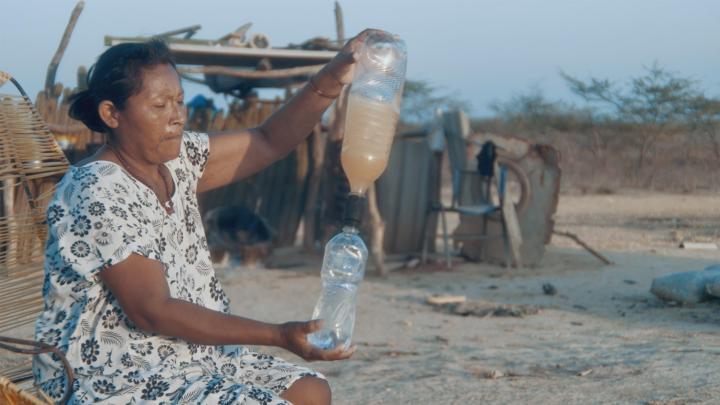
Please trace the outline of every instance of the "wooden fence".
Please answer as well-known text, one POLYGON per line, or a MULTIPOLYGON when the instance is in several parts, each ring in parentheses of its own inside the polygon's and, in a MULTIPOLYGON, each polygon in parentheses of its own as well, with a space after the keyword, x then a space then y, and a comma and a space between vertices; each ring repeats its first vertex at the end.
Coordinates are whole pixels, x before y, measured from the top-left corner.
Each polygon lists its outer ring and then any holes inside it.
MULTIPOLYGON (((307 223, 303 231, 307 237, 302 243, 306 249, 317 250, 338 230, 348 186, 339 159, 342 136, 341 127, 332 139, 333 123, 329 129, 318 126, 313 134, 286 158, 247 179, 199 195, 201 214, 220 206, 244 205, 264 218, 272 228, 275 246, 293 245, 303 217, 307 223)), ((422 248, 422 233, 428 201, 440 194, 439 158, 432 153, 423 138, 396 138, 387 171, 377 183, 378 208, 385 223, 383 248, 389 253, 417 253, 422 248)), ((46 121, 71 162, 76 162, 91 153, 105 141, 104 135, 90 131, 81 123, 68 117, 70 91, 57 84, 50 98, 42 91, 37 98, 37 109, 46 121)), ((189 108, 187 128, 192 131, 209 132, 257 126, 283 105, 283 99, 263 100, 256 97, 249 97, 239 102, 231 104, 227 110, 217 109, 210 105, 189 108)), ((371 232, 366 224, 363 235, 370 240, 371 232)), ((429 224, 434 230, 436 220, 429 224)))

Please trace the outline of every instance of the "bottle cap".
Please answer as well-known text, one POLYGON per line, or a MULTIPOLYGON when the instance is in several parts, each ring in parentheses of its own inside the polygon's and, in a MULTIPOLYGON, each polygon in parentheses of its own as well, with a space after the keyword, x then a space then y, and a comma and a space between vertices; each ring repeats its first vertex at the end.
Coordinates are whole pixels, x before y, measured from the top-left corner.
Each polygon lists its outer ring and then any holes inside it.
POLYGON ((366 199, 362 196, 354 194, 350 194, 346 200, 344 212, 343 217, 343 225, 357 228, 361 225, 362 216, 364 208, 364 204, 366 199))

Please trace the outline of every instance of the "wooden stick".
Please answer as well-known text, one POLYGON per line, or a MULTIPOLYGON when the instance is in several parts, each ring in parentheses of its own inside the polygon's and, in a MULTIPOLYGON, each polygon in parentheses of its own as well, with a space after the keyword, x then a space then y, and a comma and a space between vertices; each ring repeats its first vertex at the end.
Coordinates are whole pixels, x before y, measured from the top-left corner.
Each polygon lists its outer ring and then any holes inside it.
MULTIPOLYGON (((511 199, 507 196, 507 192, 505 190, 505 196, 501 198, 502 212, 503 220, 505 223, 505 227, 507 234, 510 252, 515 266, 517 269, 522 267, 521 245, 523 244, 522 238, 522 234, 515 206, 511 199)), ((496 173, 497 189, 500 193, 500 168, 497 162, 494 165, 494 172, 496 173)))
POLYGON ((47 125, 49 130, 54 134, 72 134, 85 131, 89 129, 81 122, 76 122, 74 123, 60 124, 48 123, 47 125))
POLYGON ((338 1, 335 1, 335 21, 336 25, 337 45, 341 48, 344 44, 345 40, 344 27, 344 23, 342 9, 338 1))
MULTIPOLYGON (((244 24, 234 31, 220 38, 217 42, 228 42, 232 39, 236 40, 238 44, 239 43, 247 47, 246 37, 245 39, 247 33, 253 24, 250 22, 244 24)), ((237 44, 234 46, 238 46, 237 44)))
POLYGON ((80 14, 84 7, 84 1, 80 0, 74 8, 58 48, 49 65, 46 78, 45 89, 46 94, 50 94, 55 81, 55 77, 57 69, 66 49, 75 26, 80 14))
POLYGON ((303 239, 303 249, 308 252, 315 252, 316 231, 315 233, 316 217, 316 207, 318 202, 319 190, 322 177, 322 170, 324 166, 325 147, 327 138, 327 135, 322 133, 320 123, 314 127, 312 138, 312 156, 313 166, 308 187, 308 195, 305 205, 303 239))
POLYGON ((426 303, 433 305, 442 305, 449 304, 462 303, 466 302, 466 296, 462 295, 433 295, 426 298, 426 303))
POLYGON ((180 73, 180 76, 182 80, 186 80, 195 83, 204 85, 208 85, 208 84, 205 80, 188 75, 190 74, 180 73))
POLYGON ((691 242, 684 242, 684 241, 680 244, 680 248, 691 250, 718 250, 718 245, 714 243, 691 242))
POLYGON ((183 39, 188 39, 203 27, 200 25, 193 25, 186 27, 154 35, 157 37, 170 37, 181 34, 186 34, 183 39))
POLYGON ((384 265, 384 236, 385 224, 381 216, 378 208, 377 199, 376 187, 373 183, 369 188, 367 192, 368 210, 369 208, 371 230, 372 234, 371 253, 371 257, 377 271, 378 275, 382 277, 386 275, 387 271, 384 265))
POLYGON ((262 71, 239 70, 221 66, 208 66, 186 67, 179 67, 178 71, 185 74, 190 73, 214 74, 249 79, 271 79, 286 78, 298 76, 309 76, 318 72, 325 65, 313 65, 283 69, 277 69, 262 71))
POLYGON ((613 265, 614 263, 608 259, 598 252, 593 249, 579 238, 578 236, 574 234, 569 232, 559 231, 556 230, 552 232, 554 234, 572 239, 578 244, 589 252, 601 261, 606 265, 613 265))

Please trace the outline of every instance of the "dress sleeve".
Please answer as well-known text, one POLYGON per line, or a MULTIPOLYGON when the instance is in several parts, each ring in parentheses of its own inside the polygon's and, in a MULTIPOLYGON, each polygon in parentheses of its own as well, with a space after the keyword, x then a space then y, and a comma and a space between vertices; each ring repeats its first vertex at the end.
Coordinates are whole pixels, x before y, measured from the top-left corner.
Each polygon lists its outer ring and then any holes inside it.
POLYGON ((194 190, 203 174, 209 158, 209 136, 205 133, 185 132, 183 138, 183 145, 181 153, 182 163, 185 168, 190 175, 190 179, 194 190))
POLYGON ((61 261, 64 266, 72 268, 78 275, 89 281, 101 270, 124 261, 133 253, 155 260, 161 260, 154 242, 153 207, 145 202, 118 173, 121 169, 115 166, 106 165, 100 167, 96 173, 90 170, 78 169, 67 183, 62 186, 48 208, 47 215, 49 234, 46 255, 50 258, 61 261))

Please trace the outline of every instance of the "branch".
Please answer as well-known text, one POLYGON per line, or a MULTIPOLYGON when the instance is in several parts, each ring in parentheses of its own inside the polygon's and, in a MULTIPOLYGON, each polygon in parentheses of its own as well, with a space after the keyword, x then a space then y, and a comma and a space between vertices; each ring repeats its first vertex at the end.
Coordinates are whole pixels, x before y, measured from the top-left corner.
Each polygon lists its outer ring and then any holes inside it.
POLYGON ((336 31, 337 39, 337 46, 341 47, 344 45, 345 39, 344 22, 342 9, 338 1, 335 1, 335 10, 334 8, 335 14, 336 31))
POLYGON ((568 232, 557 231, 553 231, 553 234, 566 237, 571 239, 577 243, 584 248, 594 256, 607 265, 615 264, 609 260, 601 254, 593 249, 579 238, 578 236, 572 233, 568 232))
POLYGON ((56 73, 57 69, 66 49, 75 26, 80 14, 84 7, 84 1, 81 0, 76 4, 61 40, 58 48, 49 65, 46 77, 45 88, 46 94, 50 94, 51 89, 54 85, 56 73))
POLYGON ((221 66, 178 67, 178 71, 184 74, 195 73, 210 74, 214 74, 247 79, 270 79, 287 78, 299 76, 309 76, 314 74, 321 70, 324 65, 313 65, 309 66, 281 69, 277 69, 261 71, 249 70, 239 70, 221 66))

